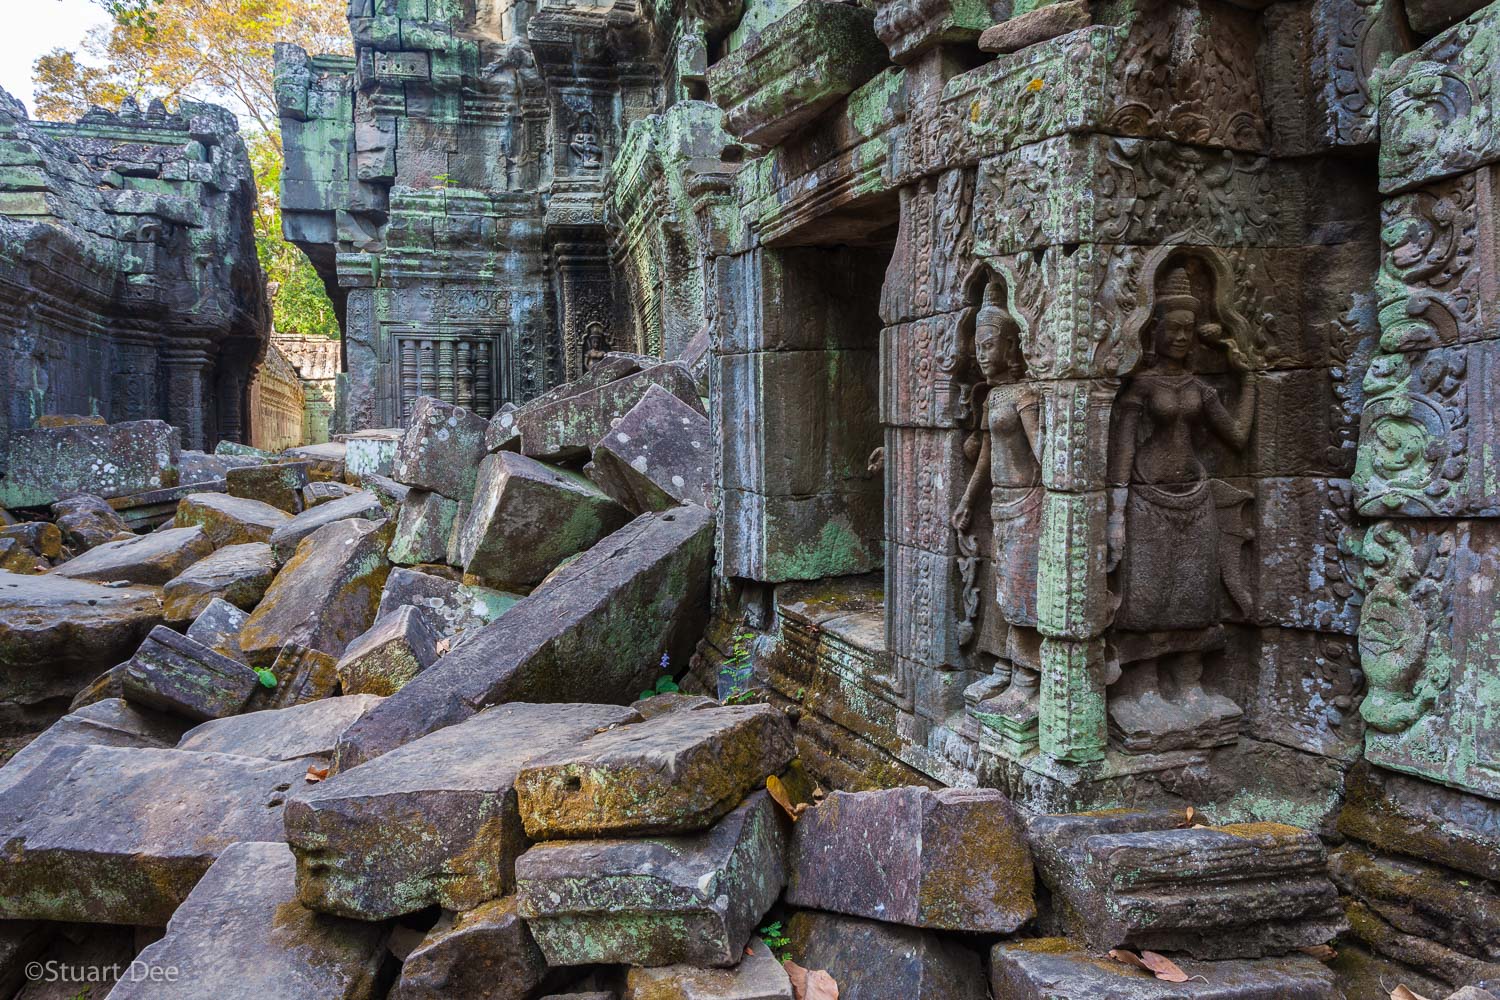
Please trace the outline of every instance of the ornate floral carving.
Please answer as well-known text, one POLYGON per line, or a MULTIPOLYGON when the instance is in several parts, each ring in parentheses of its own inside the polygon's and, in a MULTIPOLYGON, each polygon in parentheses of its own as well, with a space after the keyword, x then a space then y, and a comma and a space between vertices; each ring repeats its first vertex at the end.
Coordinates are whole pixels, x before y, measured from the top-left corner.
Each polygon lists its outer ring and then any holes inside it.
POLYGON ((1450 344, 1476 336, 1480 317, 1478 262, 1475 257, 1478 222, 1476 210, 1477 174, 1468 174, 1454 180, 1387 200, 1382 207, 1382 265, 1379 278, 1381 345, 1385 351, 1401 351, 1450 344))

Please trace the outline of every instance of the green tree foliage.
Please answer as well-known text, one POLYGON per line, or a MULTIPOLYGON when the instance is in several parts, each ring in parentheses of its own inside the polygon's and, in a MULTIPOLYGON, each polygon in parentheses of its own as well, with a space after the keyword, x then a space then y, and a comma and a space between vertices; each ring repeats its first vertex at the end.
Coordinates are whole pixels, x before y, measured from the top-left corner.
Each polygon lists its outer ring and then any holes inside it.
POLYGON ((279 195, 283 160, 274 93, 274 44, 285 40, 316 52, 347 52, 350 46, 345 0, 96 0, 110 15, 112 23, 89 33, 78 52, 58 48, 40 57, 33 67, 37 116, 49 120, 74 120, 94 105, 114 109, 132 95, 142 104, 160 98, 171 108, 183 98, 221 103, 241 115, 259 194, 255 223, 260 262, 274 288, 275 323, 280 332, 328 336, 339 335, 333 308, 314 269, 301 252, 281 238, 279 195))

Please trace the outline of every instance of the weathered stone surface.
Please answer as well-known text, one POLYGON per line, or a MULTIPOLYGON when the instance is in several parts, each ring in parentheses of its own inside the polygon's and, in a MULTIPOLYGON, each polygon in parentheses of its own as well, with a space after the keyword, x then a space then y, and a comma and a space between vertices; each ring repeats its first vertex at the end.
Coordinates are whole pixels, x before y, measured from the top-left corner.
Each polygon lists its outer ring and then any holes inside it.
POLYGON ((109 995, 116 1000, 184 1000, 210 996, 231 1000, 264 1000, 320 997, 330 1000, 372 1000, 381 995, 379 973, 385 954, 386 929, 380 925, 329 917, 300 907, 295 896, 293 856, 284 843, 249 842, 230 845, 214 862, 169 921, 165 936, 141 952, 139 962, 147 968, 177 971, 172 983, 125 979, 109 995))
POLYGON ((515 896, 507 896, 487 902, 463 913, 445 913, 416 949, 409 954, 402 965, 400 978, 390 994, 390 1000, 446 1000, 457 996, 475 1000, 524 1000, 540 985, 548 970, 546 961, 518 912, 515 896))
POLYGON ((349 645, 337 665, 342 691, 347 694, 391 695, 438 659, 437 645, 440 635, 416 607, 406 605, 378 618, 373 626, 349 645))
POLYGON ((996 53, 1011 53, 1031 45, 1089 26, 1092 22, 1087 0, 1060 0, 1020 14, 986 29, 978 38, 981 51, 996 53))
POLYGON ((826 970, 838 984, 840 1000, 872 1000, 894 996, 923 1000, 983 1000, 988 995, 979 956, 963 946, 926 931, 823 913, 797 912, 787 923, 791 957, 805 968, 826 970))
POLYGON ((59 501, 52 505, 51 511, 56 525, 61 532, 66 543, 76 554, 113 540, 130 530, 125 521, 101 498, 90 495, 83 495, 59 501))
POLYGON ((195 493, 183 499, 178 506, 175 523, 180 528, 196 525, 202 527, 215 547, 254 542, 268 542, 275 531, 292 519, 290 514, 257 500, 214 493, 195 493))
POLYGON ((372 475, 389 477, 393 471, 397 453, 404 431, 399 428, 364 429, 341 437, 345 445, 345 460, 346 474, 353 479, 361 481, 372 475))
POLYGON ((1181 813, 1175 819, 1148 813, 1107 813, 1037 818, 1030 825, 1030 837, 1037 850, 1038 871, 1052 892, 1057 913, 1071 936, 1100 951, 1118 948, 1182 951, 1203 959, 1254 958, 1327 943, 1345 928, 1335 888, 1327 875, 1327 854, 1314 833, 1273 822, 1184 829, 1181 813))
POLYGON ((125 667, 122 683, 125 698, 133 703, 200 721, 234 715, 244 708, 259 683, 256 673, 248 667, 164 626, 157 626, 125 667))
POLYGON ((5 461, 0 464, 0 507, 49 506, 65 498, 84 494, 110 498, 175 486, 180 452, 180 433, 168 423, 157 420, 142 420, 108 425, 79 425, 25 430, 12 433, 6 441, 5 461))
POLYGON ((413 488, 407 495, 401 506, 390 550, 391 561, 399 565, 416 565, 426 563, 440 563, 446 559, 459 511, 459 504, 438 493, 413 488))
POLYGON ((751 791, 764 786, 767 776, 781 771, 795 756, 790 725, 782 713, 767 706, 734 706, 662 715, 638 725, 617 728, 578 745, 537 757, 522 769, 516 781, 520 812, 528 836, 536 840, 589 837, 681 834, 704 830, 738 806, 751 791))
POLYGON ((309 483, 310 463, 294 462, 241 467, 228 470, 225 477, 228 495, 260 501, 292 515, 300 513, 303 509, 302 491, 309 483))
POLYGON ((295 642, 288 642, 279 649, 269 669, 275 675, 276 683, 273 688, 259 687, 253 695, 247 710, 283 709, 332 697, 338 691, 339 681, 336 657, 295 642))
POLYGON ((498 452, 482 459, 473 500, 457 539, 457 557, 467 573, 494 584, 527 586, 538 583, 565 559, 587 549, 630 520, 627 511, 582 476, 509 452, 498 452))
POLYGON ((181 624, 196 620, 213 600, 223 600, 243 610, 254 610, 277 573, 269 543, 254 542, 221 547, 167 582, 163 588, 164 612, 168 623, 181 624))
POLYGON ((320 911, 377 920, 413 912, 435 903, 460 911, 512 891, 515 859, 526 845, 512 785, 521 766, 533 756, 589 738, 598 728, 636 719, 629 709, 605 706, 508 704, 483 712, 460 726, 453 726, 357 767, 344 769, 300 798, 288 811, 285 834, 298 858, 298 894, 303 903, 320 911))
POLYGON ((349 642, 367 630, 374 620, 380 594, 390 568, 385 555, 387 540, 379 526, 361 518, 327 524, 305 538, 290 561, 283 567, 241 631, 239 644, 251 663, 268 666, 282 646, 291 641, 338 658, 349 642))
POLYGON ((348 725, 381 700, 366 694, 316 700, 286 708, 259 711, 205 722, 184 734, 176 745, 179 749, 207 753, 223 753, 278 761, 314 757, 330 761, 339 736, 348 725))
POLYGON ((307 510, 279 526, 268 539, 278 566, 283 565, 292 558, 302 540, 326 525, 339 521, 354 518, 376 522, 387 517, 387 512, 374 493, 361 491, 307 510))
POLYGON ((346 446, 341 442, 334 441, 286 449, 284 456, 289 459, 309 463, 309 476, 315 480, 341 481, 345 479, 346 468, 345 463, 346 446))
POLYGON ((414 606, 437 634, 447 637, 460 636, 488 625, 521 599, 523 595, 463 583, 459 580, 404 567, 394 567, 383 590, 377 617, 382 618, 405 606, 414 606))
POLYGON ((32 521, 4 527, 0 527, 0 540, 8 539, 17 542, 33 555, 42 559, 51 560, 59 558, 62 553, 62 533, 55 524, 45 521, 32 521))
POLYGON ((835 792, 802 816, 795 828, 790 858, 787 899, 792 905, 935 929, 1009 934, 1036 916, 1032 862, 1022 821, 1003 793, 997 791, 911 787, 853 794, 835 792))
POLYGON ((764 790, 756 793, 703 834, 656 839, 549 842, 530 849, 515 863, 520 911, 550 964, 567 966, 600 963, 623 963, 647 967, 681 964, 726 968, 739 963, 754 927, 780 893, 785 881, 786 820, 764 790))
POLYGON ((126 581, 133 584, 162 586, 212 552, 215 547, 202 527, 193 526, 157 531, 123 540, 104 543, 57 567, 52 574, 66 578, 102 582, 126 581))
POLYGON ((712 514, 700 507, 685 507, 661 515, 644 515, 589 550, 559 575, 439 661, 351 728, 339 750, 340 765, 362 762, 442 727, 462 721, 483 706, 518 700, 538 702, 568 701, 582 691, 603 702, 628 703, 656 679, 662 654, 672 662, 685 662, 701 633, 712 552, 712 514))
MULTIPOLYGON (((271 762, 221 754, 201 754, 172 749, 91 747, 76 755, 67 768, 53 770, 49 758, 36 766, 50 777, 48 783, 25 783, 0 796, 0 836, 4 837, 6 863, 0 866, 0 917, 163 926, 217 856, 237 841, 280 841, 283 805, 303 781, 305 763, 271 762)), ((55 752, 72 755, 70 747, 55 752)))
MULTIPOLYGON (((181 719, 136 706, 116 696, 78 708, 59 720, 20 750, 0 767, 0 794, 27 779, 50 753, 62 747, 75 747, 80 752, 87 746, 147 747, 168 748, 176 744, 188 723, 181 719)), ((53 767, 66 766, 67 756, 61 754, 51 759, 53 767)))
POLYGON ((1174 956, 1174 960, 1191 979, 1185 983, 1162 982, 1144 970, 1097 956, 1065 938, 1044 938, 1031 941, 997 944, 991 953, 991 981, 995 995, 1020 1000, 1250 1000, 1338 1000, 1342 995, 1335 985, 1332 973, 1317 960, 1301 955, 1280 958, 1202 962, 1174 956))
POLYGON ((1500 858, 1493 847, 1500 828, 1500 803, 1485 797, 1475 796, 1362 763, 1351 770, 1346 785, 1347 801, 1338 819, 1339 832, 1388 852, 1425 860, 1490 879, 1500 879, 1500 858))
POLYGON ((25 721, 36 712, 46 715, 48 702, 58 705, 51 717, 55 718, 78 691, 105 670, 127 659, 150 631, 162 622, 161 602, 155 590, 148 588, 108 588, 92 582, 66 579, 52 574, 29 577, 0 571, 0 728, 41 728, 48 722, 25 721))
POLYGON ((308 509, 361 492, 359 488, 342 482, 322 481, 313 481, 301 489, 304 509, 308 509))
POLYGON ((636 406, 652 386, 658 386, 701 413, 702 407, 696 386, 686 368, 679 363, 666 362, 577 394, 548 401, 538 401, 496 418, 496 423, 504 427, 514 427, 521 437, 520 453, 545 462, 587 457, 616 421, 636 406))
POLYGON ((657 968, 631 968, 627 974, 624 1000, 792 1000, 793 994, 790 980, 782 965, 760 938, 753 938, 739 964, 729 970, 705 969, 680 965, 657 968))
POLYGON ((186 636, 217 652, 243 662, 244 655, 239 646, 239 634, 249 616, 246 612, 221 599, 216 598, 211 601, 186 630, 186 636))
POLYGON ((669 692, 638 700, 631 705, 645 720, 680 711, 694 711, 719 707, 720 703, 712 698, 704 695, 691 695, 678 692, 669 692))
POLYGON ((477 468, 485 453, 484 441, 489 421, 463 408, 430 396, 424 396, 417 399, 396 452, 391 478, 406 485, 440 494, 454 501, 461 501, 473 495, 477 468))
POLYGON ((663 510, 681 503, 709 504, 712 451, 712 429, 706 417, 659 386, 651 386, 640 401, 595 445, 588 474, 596 484, 633 514, 663 510))

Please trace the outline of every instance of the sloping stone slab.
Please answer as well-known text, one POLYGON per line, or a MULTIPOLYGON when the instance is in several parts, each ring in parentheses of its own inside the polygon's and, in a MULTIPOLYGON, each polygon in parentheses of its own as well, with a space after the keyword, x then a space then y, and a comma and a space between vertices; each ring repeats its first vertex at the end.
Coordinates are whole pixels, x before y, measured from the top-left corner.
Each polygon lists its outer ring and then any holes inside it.
POLYGON ((214 551, 214 546, 203 529, 195 526, 158 531, 100 545, 55 568, 51 574, 65 578, 105 582, 125 581, 139 585, 162 586, 214 551))
POLYGON ((404 962, 398 982, 390 993, 390 1000, 525 1000, 541 984, 548 970, 546 961, 519 914, 514 895, 487 902, 465 913, 446 913, 404 962))
POLYGON ((766 705, 725 707, 667 714, 634 726, 622 727, 596 736, 580 745, 537 757, 522 769, 516 783, 520 811, 528 836, 538 840, 583 837, 677 834, 703 831, 740 804, 751 791, 764 786, 767 776, 781 771, 795 756, 791 727, 782 713, 766 705))
POLYGON ((304 904, 325 912, 373 920, 414 912, 434 904, 461 911, 512 890, 515 858, 526 845, 512 785, 522 765, 537 754, 585 740, 599 728, 637 719, 631 710, 612 706, 507 704, 331 778, 315 787, 288 810, 285 834, 298 858, 298 892, 304 904))
POLYGON ((245 664, 218 653, 164 626, 154 629, 125 667, 122 683, 125 699, 144 707, 171 712, 196 721, 203 721, 234 715, 243 709, 259 684, 257 674, 245 664))
POLYGON ((629 514, 584 477, 511 452, 498 452, 483 459, 474 495, 457 539, 457 556, 466 573, 497 585, 529 586, 540 582, 563 561, 589 548, 631 519, 629 514))
POLYGON ((158 591, 150 588, 111 588, 87 581, 72 580, 54 575, 26 576, 0 571, 0 730, 15 725, 50 701, 68 702, 80 690, 106 670, 129 658, 151 629, 163 622, 158 591))
POLYGON ((530 850, 515 864, 520 910, 551 966, 622 963, 648 967, 682 964, 723 968, 738 964, 753 930, 784 887, 785 819, 765 791, 757 792, 707 832, 687 837, 647 839, 548 842, 530 850))
POLYGON ((223 655, 245 662, 244 655, 239 646, 239 634, 249 616, 246 612, 218 598, 211 600, 186 631, 186 636, 223 655))
POLYGON ((167 582, 163 589, 164 611, 167 621, 175 625, 194 621, 216 599, 221 599, 243 610, 252 610, 263 596, 275 576, 276 568, 268 543, 254 542, 225 546, 203 558, 167 582))
POLYGON ((348 643, 370 628, 390 566, 385 554, 389 536, 376 524, 358 518, 326 524, 304 540, 291 560, 283 567, 241 631, 240 645, 250 663, 269 667, 284 644, 290 642, 316 649, 336 658, 342 655, 348 643))
POLYGON ((303 510, 302 489, 309 484, 310 463, 281 463, 228 469, 225 476, 228 495, 258 500, 294 516, 303 510))
POLYGON ((796 825, 789 863, 788 902, 792 905, 935 929, 1004 934, 1014 932, 1036 916, 1032 859, 1021 820, 1005 795, 997 790, 905 788, 849 794, 837 791, 804 814, 796 825))
POLYGON ((391 561, 399 565, 413 565, 442 562, 446 558, 459 512, 459 504, 437 493, 413 488, 408 493, 400 508, 390 553, 391 561))
POLYGON ((1346 785, 1347 799, 1338 821, 1339 832, 1390 852, 1404 854, 1495 880, 1500 880, 1500 853, 1495 850, 1496 831, 1500 829, 1500 802, 1362 763, 1351 769, 1346 785))
POLYGON ((702 413, 698 391, 686 367, 679 362, 667 362, 607 383, 591 390, 552 401, 535 401, 510 414, 516 430, 521 436, 520 453, 545 462, 586 458, 615 422, 634 408, 652 386, 659 386, 688 406, 702 413))
POLYGON ((337 659, 318 650, 296 643, 287 643, 278 652, 270 668, 276 679, 275 687, 259 687, 253 695, 247 710, 252 711, 283 709, 332 697, 338 689, 337 659))
POLYGON ((391 614, 377 618, 375 625, 349 645, 337 666, 342 690, 347 694, 372 694, 384 697, 393 694, 437 660, 438 635, 416 607, 403 606, 391 614))
POLYGON ((55 523, 69 547, 77 554, 131 532, 129 526, 104 499, 96 496, 83 495, 60 501, 52 505, 51 511, 55 523))
MULTIPOLYGON (((805 968, 826 970, 839 985, 839 1000, 885 1000, 899 996, 903 1000, 985 1000, 989 997, 979 956, 961 945, 929 931, 842 916, 812 912, 798 912, 786 923, 792 958, 805 968)), ((1011 1000, 1011 994, 999 993, 1007 1000, 1011 1000)))
POLYGON ((281 566, 291 559, 303 539, 328 524, 347 519, 355 518, 377 522, 388 516, 374 492, 361 491, 307 510, 283 523, 269 538, 277 566, 281 566))
POLYGON ((182 528, 197 525, 202 527, 215 547, 254 542, 268 542, 275 531, 292 519, 290 514, 257 500, 217 493, 194 493, 182 499, 178 506, 175 521, 177 527, 182 528))
MULTIPOLYGON (((661 365, 661 359, 623 352, 611 352, 596 362, 579 378, 556 386, 526 403, 527 408, 538 409, 550 407, 562 400, 581 395, 628 376, 661 365)), ((520 450, 520 433, 515 416, 519 409, 513 404, 505 404, 490 422, 486 437, 486 447, 489 452, 504 450, 520 450)))
POLYGON ((461 501, 473 494, 477 467, 485 454, 484 441, 489 422, 466 409, 429 396, 423 396, 416 400, 405 432, 397 447, 391 478, 406 485, 438 493, 454 501, 461 501))
POLYGON ((493 622, 522 599, 524 595, 473 585, 464 584, 460 581, 405 567, 394 567, 383 590, 376 620, 393 613, 403 606, 413 606, 439 635, 449 637, 480 628, 493 622))
POLYGON ((681 964, 657 968, 631 968, 628 972, 623 1000, 793 1000, 791 982, 782 964, 759 938, 753 938, 740 964, 732 969, 704 969, 681 964))
POLYGON ((207 753, 225 753, 271 760, 293 760, 310 757, 331 760, 339 736, 348 725, 381 700, 368 694, 328 698, 281 709, 261 711, 206 722, 188 731, 176 745, 179 749, 207 753))
POLYGON ((1090 26, 1092 19, 1087 0, 1060 0, 1020 14, 987 28, 979 37, 978 44, 982 52, 1006 54, 1090 26))
POLYGON ((5 476, 0 477, 0 507, 11 508, 49 505, 68 497, 85 494, 108 498, 152 491, 176 485, 181 450, 179 430, 162 420, 141 420, 108 425, 82 425, 24 430, 10 434, 6 442, 5 476))
POLYGON ((604 435, 594 447, 588 475, 605 492, 633 514, 664 510, 682 503, 709 504, 713 442, 711 426, 701 412, 654 384, 634 407, 604 435))
POLYGON ((143 975, 125 975, 109 996, 114 1000, 297 1000, 373 1000, 380 996, 380 968, 385 956, 386 927, 330 917, 302 908, 295 900, 294 859, 284 843, 236 843, 220 855, 173 916, 162 939, 148 946, 138 957, 137 968, 177 971, 171 982, 151 982, 143 975))
POLYGON ((1066 938, 1048 938, 995 945, 991 954, 991 979, 994 995, 1009 1000, 1341 1000, 1343 993, 1336 988, 1332 972, 1316 959, 1302 955, 1257 960, 1199 961, 1173 956, 1173 960, 1191 979, 1186 983, 1170 983, 1156 979, 1149 972, 1093 954, 1066 938))
MULTIPOLYGON (((133 705, 120 698, 109 698, 82 707, 63 717, 10 758, 0 769, 0 795, 34 773, 36 766, 53 751, 62 747, 84 748, 91 746, 141 747, 169 748, 175 745, 188 723, 182 719, 133 705)), ((59 755, 53 763, 69 760, 65 755, 59 755)))
POLYGON ((566 702, 585 692, 597 701, 627 704, 654 680, 663 653, 674 662, 686 662, 703 631, 712 559, 713 514, 702 508, 686 507, 662 514, 643 516, 592 548, 550 581, 417 677, 348 730, 339 752, 340 767, 352 766, 440 728, 462 721, 484 706, 511 701, 566 702))
MULTIPOLYGON (((22 783, 0 797, 0 919, 33 919, 163 926, 213 861, 231 843, 250 840, 271 841, 282 839, 282 806, 303 781, 305 763, 271 762, 224 754, 201 754, 172 749, 90 747, 75 756, 66 770, 53 770, 50 756, 37 765, 38 771, 57 776, 45 783, 22 783)), ((54 752, 72 756, 72 747, 54 752)))

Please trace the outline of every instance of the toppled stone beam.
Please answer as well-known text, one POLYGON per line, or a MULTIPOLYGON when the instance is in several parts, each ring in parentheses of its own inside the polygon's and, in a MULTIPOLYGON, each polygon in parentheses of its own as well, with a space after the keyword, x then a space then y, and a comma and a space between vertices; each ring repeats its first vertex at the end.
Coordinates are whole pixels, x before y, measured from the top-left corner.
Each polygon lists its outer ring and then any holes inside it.
POLYGON ((222 718, 242 711, 259 685, 258 675, 249 666, 214 651, 164 626, 157 626, 125 667, 122 682, 125 699, 145 707, 170 712, 198 721, 222 718))
POLYGON ((104 543, 61 565, 52 571, 53 575, 71 579, 90 580, 100 583, 122 581, 140 585, 162 586, 214 551, 214 545, 201 527, 194 526, 156 531, 122 540, 104 543))
POLYGON ((309 758, 331 760, 339 736, 346 727, 381 700, 367 694, 322 699, 286 708, 250 712, 246 714, 204 722, 182 735, 178 749, 205 753, 225 753, 276 761, 309 758))
POLYGON ((437 645, 440 635, 423 616, 418 608, 407 605, 378 618, 371 628, 351 643, 337 665, 342 691, 347 694, 367 694, 385 696, 393 694, 438 659, 437 645))
POLYGON ((685 365, 669 361, 579 393, 548 401, 539 400, 514 411, 497 416, 491 440, 502 439, 506 433, 519 433, 519 453, 543 461, 586 458, 615 422, 636 406, 652 386, 658 386, 698 412, 702 412, 698 390, 685 365))
POLYGON ((197 525, 202 527, 215 547, 254 542, 268 542, 276 530, 291 520, 291 514, 257 500, 217 493, 194 493, 182 499, 177 509, 175 524, 180 528, 197 525))
POLYGON ((583 692, 596 701, 628 704, 658 676, 663 654, 673 663, 685 663, 703 629, 712 559, 713 514, 693 506, 641 517, 594 546, 528 597, 421 674, 349 730, 339 748, 339 768, 353 766, 435 730, 463 721, 484 707, 509 701, 566 702, 583 692))
POLYGON ((361 491, 313 507, 284 522, 271 535, 269 540, 277 566, 284 565, 295 553, 302 540, 324 526, 339 521, 354 518, 372 521, 384 520, 388 514, 373 492, 361 491))
POLYGON ((633 408, 595 444, 588 475, 602 490, 634 514, 664 510, 681 503, 709 504, 713 439, 710 423, 702 413, 659 386, 653 385, 633 408))
POLYGON ((176 625, 193 621, 216 599, 221 599, 243 610, 252 610, 259 602, 274 579, 276 568, 270 547, 267 543, 253 542, 226 546, 203 558, 167 582, 163 589, 164 612, 168 622, 176 625))
POLYGON ((5 444, 5 461, 0 464, 0 508, 48 506, 70 497, 88 494, 106 499, 176 486, 181 450, 178 429, 161 420, 141 420, 108 425, 79 424, 57 427, 38 427, 11 434, 5 444))
POLYGON ((508 896, 482 904, 464 913, 446 913, 404 961, 399 980, 390 995, 390 1000, 448 1000, 459 996, 471 1000, 526 1000, 549 972, 545 959, 519 915, 515 896, 508 896))

